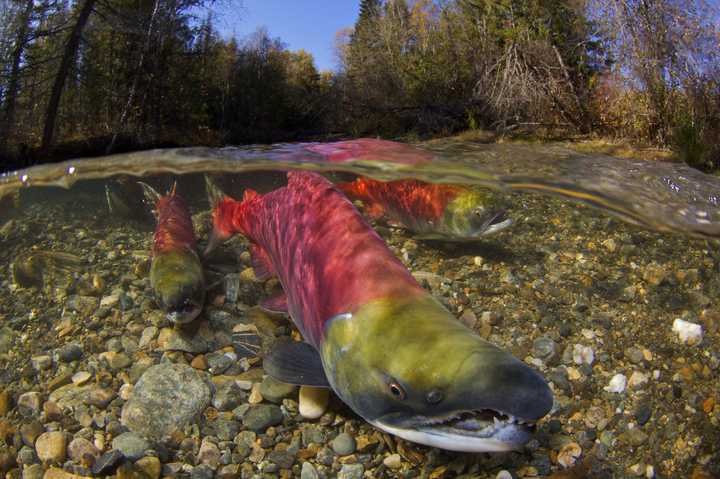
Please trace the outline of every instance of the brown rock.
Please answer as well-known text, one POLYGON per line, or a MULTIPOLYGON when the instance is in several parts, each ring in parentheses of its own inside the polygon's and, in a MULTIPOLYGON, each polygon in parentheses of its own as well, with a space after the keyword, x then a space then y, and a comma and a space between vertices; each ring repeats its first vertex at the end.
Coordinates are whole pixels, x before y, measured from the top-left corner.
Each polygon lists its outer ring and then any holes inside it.
POLYGON ((71 441, 67 449, 68 456, 73 460, 81 463, 86 455, 97 457, 100 455, 100 451, 95 446, 92 442, 80 437, 77 437, 71 441))
POLYGON ((206 359, 204 355, 199 355, 194 357, 190 364, 193 368, 200 370, 207 370, 208 368, 208 364, 206 359))
POLYGON ((0 391, 0 416, 5 416, 10 411, 11 407, 11 400, 9 392, 6 390, 2 390, 4 391, 0 391))
POLYGON ((53 401, 46 401, 43 405, 43 410, 45 417, 48 421, 60 421, 64 415, 62 410, 58 404, 53 401))
POLYGON ((43 479, 92 479, 85 476, 76 475, 65 471, 59 468, 51 467, 44 473, 43 479))
POLYGON ((66 459, 67 445, 66 437, 64 432, 57 431, 42 433, 37 439, 35 444, 36 452, 40 460, 47 463, 61 463, 66 459))
POLYGON ((24 444, 29 447, 34 447, 36 441, 39 436, 45 432, 44 426, 40 422, 36 421, 32 421, 32 422, 21 425, 20 429, 20 433, 24 444))
POLYGON ((96 388, 91 390, 88 395, 84 402, 87 404, 92 405, 100 409, 105 409, 110 402, 115 398, 115 392, 109 389, 101 388, 96 388))
POLYGON ((8 450, 3 450, 5 451, 0 451, 0 474, 4 474, 10 470, 16 465, 15 454, 8 450))
POLYGON ((37 414, 39 412, 41 405, 41 396, 39 392, 31 391, 20 395, 18 398, 17 403, 19 409, 22 414, 29 416, 37 414))
POLYGON ((161 472, 161 465, 160 461, 157 457, 147 456, 149 457, 144 457, 135 462, 135 467, 139 470, 143 472, 149 479, 159 479, 161 472))

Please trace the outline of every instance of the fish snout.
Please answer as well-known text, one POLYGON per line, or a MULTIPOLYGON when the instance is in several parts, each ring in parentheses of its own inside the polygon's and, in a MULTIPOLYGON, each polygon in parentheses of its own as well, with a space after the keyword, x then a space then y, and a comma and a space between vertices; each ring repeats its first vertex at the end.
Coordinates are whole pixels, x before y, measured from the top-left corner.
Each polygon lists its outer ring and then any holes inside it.
POLYGON ((543 377, 531 367, 509 354, 498 349, 494 351, 486 351, 472 354, 459 370, 456 380, 460 394, 455 395, 455 402, 461 402, 463 409, 489 409, 511 415, 526 421, 536 421, 548 414, 553 405, 552 391, 543 377))

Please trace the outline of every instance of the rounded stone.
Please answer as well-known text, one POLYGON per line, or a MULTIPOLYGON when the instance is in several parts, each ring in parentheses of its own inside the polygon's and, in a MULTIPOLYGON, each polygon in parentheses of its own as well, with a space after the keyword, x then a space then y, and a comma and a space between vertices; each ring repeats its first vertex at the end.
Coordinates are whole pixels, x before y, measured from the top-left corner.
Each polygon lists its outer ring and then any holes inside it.
POLYGON ((309 462, 305 461, 302 465, 300 479, 319 479, 319 475, 317 471, 313 465, 309 462))
POLYGON ((307 419, 316 419, 322 416, 327 409, 329 401, 329 389, 309 386, 301 386, 299 394, 299 412, 301 416, 307 419))
POLYGON ((198 372, 189 366, 180 364, 163 363, 147 369, 136 384, 130 398, 123 407, 121 418, 123 424, 131 430, 151 439, 159 440, 178 430, 182 430, 191 420, 199 415, 210 404, 210 389, 198 372))
POLYGON ((94 444, 88 440, 81 437, 76 437, 69 443, 67 452, 69 457, 74 461, 79 463, 83 458, 84 456, 89 455, 96 457, 100 456, 100 451, 96 448, 94 444))
POLYGON ((399 469, 402 464, 402 460, 400 454, 395 453, 388 456, 383 459, 383 464, 390 469, 399 469))
POLYGON ((74 374, 71 379, 73 384, 78 386, 84 384, 92 378, 92 374, 89 372, 85 371, 81 371, 74 374))
POLYGON ((545 337, 541 337, 536 339, 533 343, 532 352, 533 356, 540 359, 544 359, 549 358, 555 353, 556 349, 556 343, 552 339, 545 337))
POLYGON ((157 457, 151 456, 140 458, 134 465, 139 469, 150 479, 159 479, 161 472, 161 462, 157 457))
POLYGON ((258 432, 262 432, 269 427, 280 424, 282 421, 283 417, 281 409, 275 405, 270 405, 261 404, 253 406, 247 411, 243 417, 243 424, 245 428, 258 432))
POLYGON ((66 363, 78 360, 82 358, 83 354, 83 350, 81 346, 75 343, 71 343, 65 345, 58 350, 58 356, 59 360, 66 363))
POLYGON ((126 432, 114 438, 112 442, 112 448, 118 450, 127 458, 133 461, 137 460, 144 456, 146 450, 150 449, 151 445, 145 438, 138 434, 133 432, 126 432))
POLYGON ((65 433, 60 431, 42 433, 37 439, 35 444, 36 452, 40 460, 46 463, 61 463, 66 459, 67 445, 67 441, 65 433))
POLYGON ((260 392, 263 398, 274 403, 281 403, 283 399, 292 395, 295 391, 297 387, 296 386, 279 381, 267 375, 260 384, 260 392))
POLYGON ((354 438, 350 435, 346 433, 340 433, 336 438, 331 441, 331 446, 337 455, 343 456, 351 454, 355 452, 356 448, 356 442, 354 438))

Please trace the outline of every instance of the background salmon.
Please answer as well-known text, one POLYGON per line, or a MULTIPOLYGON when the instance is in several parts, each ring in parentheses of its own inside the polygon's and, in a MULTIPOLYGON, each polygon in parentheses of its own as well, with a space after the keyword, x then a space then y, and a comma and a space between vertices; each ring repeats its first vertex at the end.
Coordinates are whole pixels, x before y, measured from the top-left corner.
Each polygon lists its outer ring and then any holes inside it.
POLYGON ((197 243, 190 213, 184 200, 177 194, 175 185, 168 195, 162 196, 147 184, 141 182, 147 199, 154 206, 158 222, 153 238, 150 278, 157 302, 166 313, 169 320, 174 323, 188 323, 197 317, 202 310, 205 296, 205 283, 201 263, 196 251, 197 243))
POLYGON ((504 209, 494 206, 490 192, 484 193, 461 186, 427 183, 417 180, 400 180, 384 182, 368 178, 359 178, 352 182, 339 183, 338 187, 352 199, 362 201, 371 217, 378 218, 384 215, 415 233, 416 237, 428 239, 440 239, 456 241, 471 240, 503 230, 512 224, 512 220, 507 217, 504 209))

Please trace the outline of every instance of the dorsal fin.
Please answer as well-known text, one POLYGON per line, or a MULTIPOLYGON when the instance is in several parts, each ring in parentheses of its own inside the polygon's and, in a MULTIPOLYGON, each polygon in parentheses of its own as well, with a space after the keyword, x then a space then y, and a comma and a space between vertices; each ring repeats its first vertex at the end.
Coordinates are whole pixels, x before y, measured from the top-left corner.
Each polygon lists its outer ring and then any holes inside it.
POLYGON ((139 181, 138 183, 140 184, 143 190, 145 201, 150 207, 153 214, 157 219, 158 212, 156 207, 158 202, 161 198, 161 195, 154 189, 149 185, 143 182, 139 181))
POLYGON ((243 200, 241 201, 248 201, 260 196, 258 192, 252 189, 249 188, 244 191, 243 196, 243 200))

